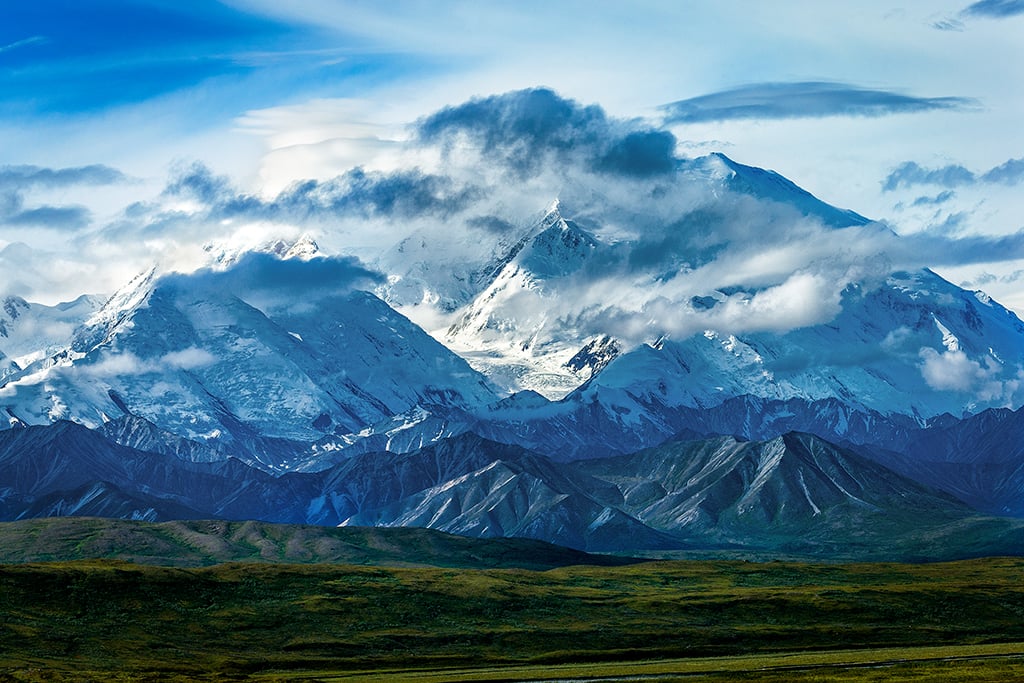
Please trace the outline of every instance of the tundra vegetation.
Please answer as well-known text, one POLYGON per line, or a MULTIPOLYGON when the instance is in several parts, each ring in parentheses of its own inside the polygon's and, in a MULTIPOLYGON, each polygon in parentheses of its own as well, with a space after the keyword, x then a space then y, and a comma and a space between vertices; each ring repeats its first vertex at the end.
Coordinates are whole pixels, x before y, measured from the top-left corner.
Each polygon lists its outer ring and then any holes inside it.
MULTIPOLYGON (((184 568, 130 563, 114 559, 0 565, 0 680, 395 680, 424 681, 604 678, 648 674, 652 680, 1017 680, 1024 676, 1024 558, 988 558, 936 564, 862 563, 861 564, 742 560, 651 561, 618 566, 573 565, 543 570, 492 563, 491 569, 436 565, 436 543, 430 553, 420 552, 421 566, 239 562, 184 568)), ((418 564, 414 542, 405 565, 418 564)))

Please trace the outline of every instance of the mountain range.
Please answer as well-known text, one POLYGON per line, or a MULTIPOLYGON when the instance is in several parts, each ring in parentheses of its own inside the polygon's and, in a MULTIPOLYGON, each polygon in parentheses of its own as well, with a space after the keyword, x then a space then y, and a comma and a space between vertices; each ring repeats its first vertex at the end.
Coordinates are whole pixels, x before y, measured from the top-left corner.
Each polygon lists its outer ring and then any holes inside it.
POLYGON ((534 218, 492 216, 486 229, 414 232, 370 260, 322 253, 311 238, 235 253, 219 252, 207 267, 189 274, 149 269, 107 299, 86 294, 70 303, 47 307, 8 295, 0 313, 0 404, 7 418, 0 434, 0 518, 13 519, 77 515, 159 520, 215 518, 320 525, 425 527, 468 536, 532 538, 595 552, 775 552, 827 557, 946 557, 1021 550, 1021 522, 994 517, 1024 517, 1024 385, 1024 322, 982 292, 963 290, 929 270, 870 271, 831 293, 814 274, 797 274, 780 286, 738 276, 704 290, 693 288, 726 244, 738 206, 750 209, 766 231, 780 221, 812 225, 841 241, 884 230, 861 215, 825 204, 781 176, 715 154, 683 163, 674 181, 706 199, 659 232, 633 230, 643 219, 602 201, 573 208, 558 200, 534 218), (790 298, 798 298, 815 316, 790 320, 790 298))

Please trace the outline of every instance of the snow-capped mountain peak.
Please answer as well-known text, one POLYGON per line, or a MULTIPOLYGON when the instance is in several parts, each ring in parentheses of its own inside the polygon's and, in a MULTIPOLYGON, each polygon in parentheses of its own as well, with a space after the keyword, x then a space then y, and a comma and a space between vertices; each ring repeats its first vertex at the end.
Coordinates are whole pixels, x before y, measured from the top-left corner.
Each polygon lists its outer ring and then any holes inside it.
POLYGON ((77 327, 99 309, 103 301, 101 297, 82 295, 73 301, 61 303, 53 306, 31 303, 20 297, 10 295, 4 299, 0 313, 0 358, 7 357, 11 364, 5 369, 0 369, 0 386, 32 364, 41 362, 67 345, 77 327))
POLYGON ((253 245, 237 245, 213 242, 205 244, 203 248, 209 255, 210 259, 209 266, 217 268, 228 268, 236 264, 243 256, 253 253, 260 253, 271 254, 282 259, 296 259, 307 260, 322 254, 318 244, 312 236, 307 233, 295 239, 275 238, 253 245))
POLYGON ((804 214, 818 218, 826 225, 837 228, 868 224, 871 220, 850 210, 839 209, 824 202, 775 171, 767 170, 738 163, 718 151, 709 155, 695 160, 694 164, 712 177, 717 179, 732 191, 792 206, 804 214))
MULTIPOLYGON (((154 269, 138 276, 80 328, 71 345, 50 363, 38 364, 0 390, 0 404, 8 406, 9 415, 27 424, 43 424, 55 419, 72 419, 92 428, 126 414, 143 418, 180 437, 215 444, 220 450, 259 461, 268 468, 285 467, 298 454, 267 445, 269 439, 311 442, 327 434, 354 432, 418 405, 472 406, 496 399, 485 380, 463 361, 371 293, 357 289, 330 291, 316 278, 326 272, 320 259, 293 259, 284 271, 273 271, 275 257, 241 259, 230 271, 157 276, 154 269), (246 301, 253 292, 244 289, 257 276, 295 278, 288 285, 297 305, 262 310, 246 301), (256 269, 254 273, 239 273, 238 269, 256 269)), ((338 261, 329 275, 353 268, 347 261, 338 261)))
POLYGON ((551 300, 563 295, 559 290, 562 282, 584 267, 591 258, 605 246, 600 241, 573 221, 563 218, 556 200, 509 255, 491 283, 470 303, 444 336, 444 342, 468 359, 470 363, 509 391, 534 390, 553 398, 561 397, 591 376, 595 366, 575 364, 571 360, 594 340, 559 338, 551 328, 551 300))

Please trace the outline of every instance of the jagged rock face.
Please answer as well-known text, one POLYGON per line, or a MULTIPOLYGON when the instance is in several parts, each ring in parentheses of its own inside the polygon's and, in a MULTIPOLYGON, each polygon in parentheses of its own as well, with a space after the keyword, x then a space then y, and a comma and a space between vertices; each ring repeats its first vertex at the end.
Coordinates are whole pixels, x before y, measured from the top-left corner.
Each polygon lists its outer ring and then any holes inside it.
POLYGON ((649 529, 613 506, 622 500, 617 491, 606 483, 558 466, 521 448, 494 443, 467 434, 400 457, 370 453, 335 469, 329 479, 338 483, 327 487, 342 493, 346 507, 338 509, 353 511, 345 525, 422 526, 464 535, 483 537, 513 536, 543 539, 570 547, 600 551, 620 549, 623 534, 651 547, 671 547, 671 538, 649 529))
POLYGON ((803 535, 818 537, 832 531, 855 535, 865 532, 860 526, 875 516, 904 520, 910 528, 929 515, 941 516, 966 510, 960 504, 857 455, 810 435, 791 433, 768 441, 746 442, 724 437, 703 441, 668 444, 630 456, 580 463, 582 471, 619 484, 629 513, 654 528, 729 541, 746 538, 752 533, 796 537, 803 535))
POLYGON ((305 503, 315 495, 315 485, 305 491, 296 486, 286 488, 273 476, 233 459, 210 463, 189 462, 170 455, 141 451, 113 443, 96 432, 69 422, 59 422, 54 424, 0 432, 0 481, 4 482, 2 509, 6 519, 55 514, 112 514, 150 519, 217 517, 231 519, 273 519, 292 522, 305 522, 305 503))

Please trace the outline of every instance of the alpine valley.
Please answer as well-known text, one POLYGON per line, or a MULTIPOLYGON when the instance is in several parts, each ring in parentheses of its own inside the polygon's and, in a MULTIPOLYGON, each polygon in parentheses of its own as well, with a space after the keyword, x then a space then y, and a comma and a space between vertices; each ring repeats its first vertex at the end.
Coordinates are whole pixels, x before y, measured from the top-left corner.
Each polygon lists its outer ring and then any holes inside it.
MULTIPOLYGON (((482 187, 446 183, 419 171, 389 176, 350 173, 331 186, 292 187, 275 200, 208 199, 210 215, 261 211, 283 221, 299 197, 345 212, 357 203, 367 220, 406 224, 380 249, 347 252, 330 230, 233 249, 211 243, 206 267, 182 273, 155 264, 110 296, 86 292, 73 302, 47 307, 9 293, 0 307, 0 519, 9 520, 74 515, 148 520, 217 519, 341 526, 422 527, 473 537, 525 537, 589 552, 674 555, 730 553, 827 558, 946 559, 1024 551, 1024 322, 982 291, 967 291, 882 249, 902 241, 884 225, 819 200, 776 173, 740 164, 719 153, 689 159, 675 155, 675 139, 538 90, 469 103, 497 135, 466 127, 453 107, 418 123, 418 141, 450 151, 461 140, 541 210, 519 211, 524 202, 482 201, 482 187), (592 134, 569 140, 561 136, 582 112, 592 134), (817 254, 808 264, 791 264, 793 244, 817 254), (509 113, 547 111, 533 128, 509 113)), ((196 191, 199 175, 178 184, 196 191)))

